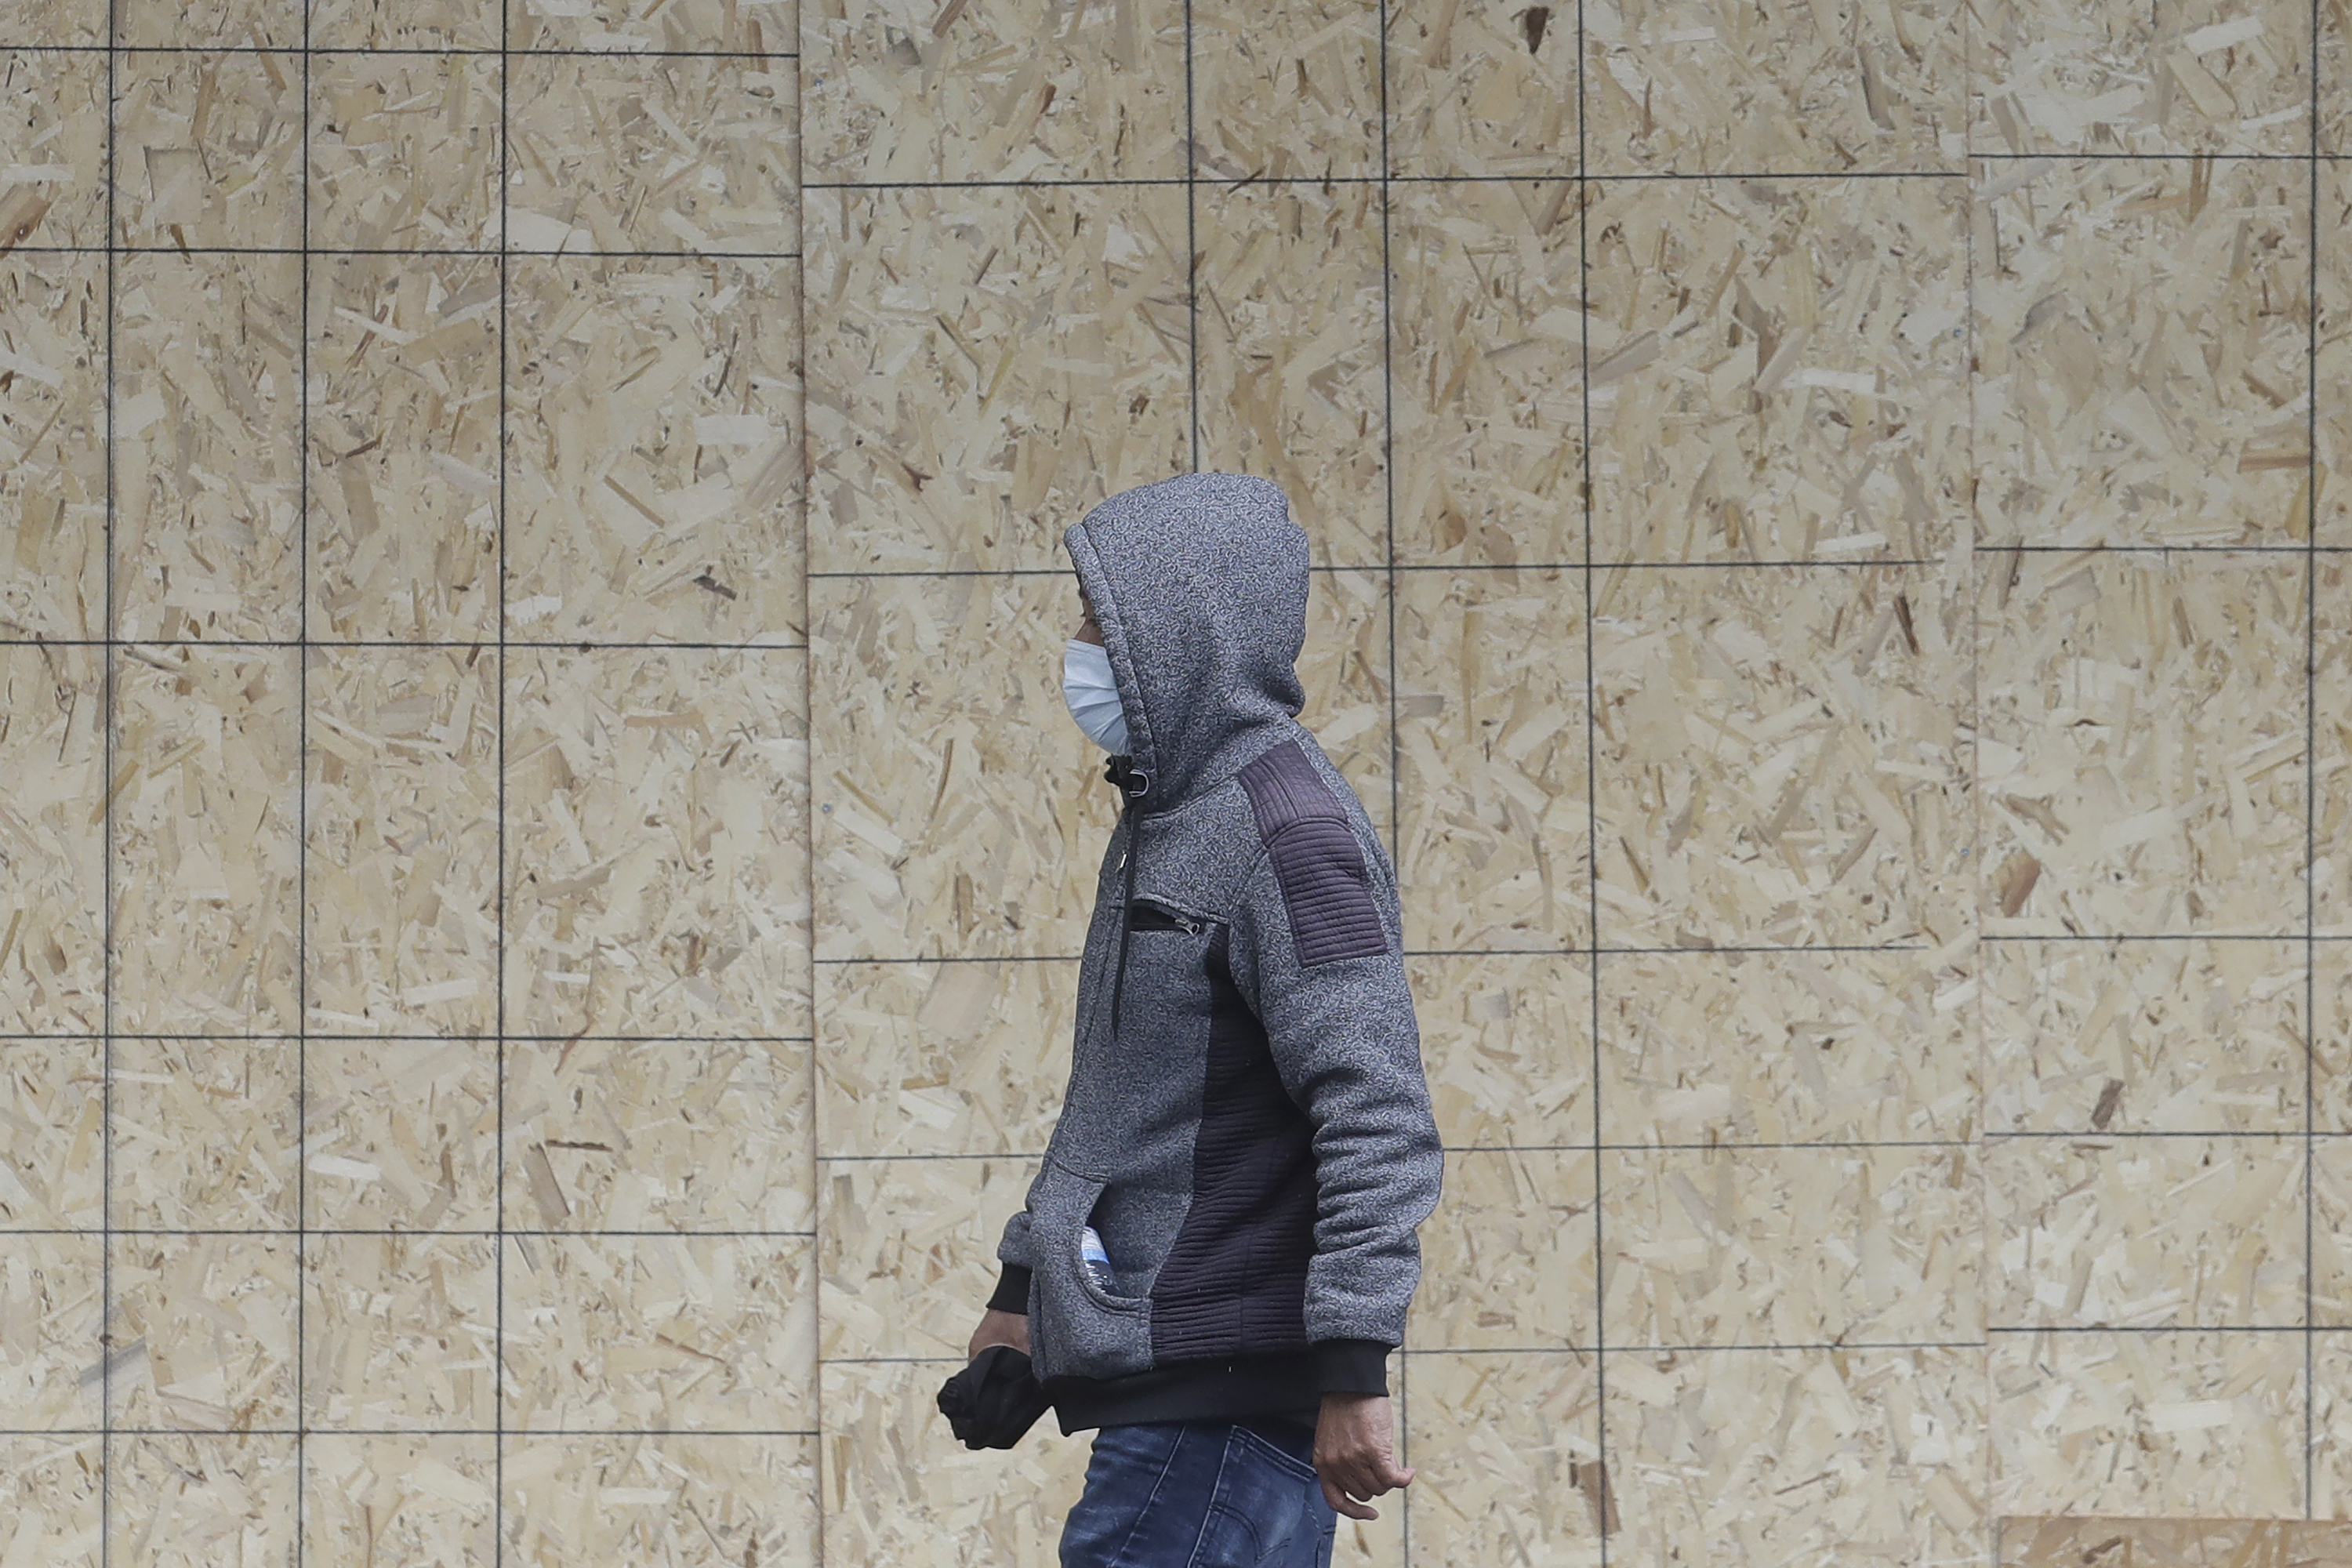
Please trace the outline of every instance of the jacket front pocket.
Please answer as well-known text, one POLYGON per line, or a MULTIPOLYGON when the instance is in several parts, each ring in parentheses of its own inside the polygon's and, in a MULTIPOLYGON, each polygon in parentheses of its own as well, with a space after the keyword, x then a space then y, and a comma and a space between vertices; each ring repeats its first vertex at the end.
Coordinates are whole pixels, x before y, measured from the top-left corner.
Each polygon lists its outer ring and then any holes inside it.
POLYGON ((1039 1376, 1110 1377, 1148 1369, 1150 1364, 1150 1302, 1146 1299, 1117 1296, 1102 1290, 1086 1278, 1081 1251, 1083 1231, 1106 1183, 1068 1169, 1049 1158, 1032 1203, 1033 1285, 1032 1356, 1039 1376))
POLYGON ((1137 899, 1127 905, 1127 927, 1129 931, 1179 931, 1197 935, 1207 930, 1210 923, 1206 919, 1147 899, 1137 899))

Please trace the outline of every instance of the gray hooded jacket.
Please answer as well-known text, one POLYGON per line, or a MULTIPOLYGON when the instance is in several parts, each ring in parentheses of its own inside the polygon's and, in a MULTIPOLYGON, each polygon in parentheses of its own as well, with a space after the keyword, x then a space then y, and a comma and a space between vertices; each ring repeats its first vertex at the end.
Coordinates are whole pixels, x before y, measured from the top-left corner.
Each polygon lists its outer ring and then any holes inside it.
POLYGON ((1385 1392, 1384 1353, 1400 1342, 1419 1269, 1416 1228, 1437 1202, 1442 1167, 1403 966, 1395 873, 1358 798, 1297 717, 1309 574, 1307 542, 1276 484, 1246 476, 1194 472, 1112 496, 1066 531, 1066 543, 1101 629, 1129 729, 1130 755, 1109 765, 1128 801, 1103 862, 1079 978, 1072 1078, 1041 1169, 998 1247, 1006 1272, 992 1305, 1028 1312, 1033 1360, 1068 1430, 1129 1420, 1204 1418, 1313 1407, 1322 1391, 1385 1392), (1079 1231, 1093 1224, 1114 1269, 1108 1291, 1082 1271, 1079 1231))

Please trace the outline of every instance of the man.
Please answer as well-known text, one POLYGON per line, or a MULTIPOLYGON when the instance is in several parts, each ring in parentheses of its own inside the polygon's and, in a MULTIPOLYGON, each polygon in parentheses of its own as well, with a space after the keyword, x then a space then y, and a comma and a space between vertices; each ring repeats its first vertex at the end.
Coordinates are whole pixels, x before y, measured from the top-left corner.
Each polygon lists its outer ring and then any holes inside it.
POLYGON ((1395 874, 1359 800, 1297 719, 1308 581, 1308 544, 1277 486, 1258 478, 1197 472, 1114 495, 1066 531, 1086 616, 1065 658, 1072 715, 1111 753, 1107 772, 1126 803, 1104 859, 1080 971, 1072 1078, 1041 1169, 997 1249, 1003 1273, 970 1351, 1006 1344, 1027 1353, 1066 1433, 1098 1428, 1084 1491, 1060 1543, 1064 1568, 1205 1568, 1224 1563, 1328 1564, 1338 1514, 1376 1519, 1370 1500, 1412 1480, 1397 1461, 1385 1370, 1418 1278, 1417 1228, 1437 1201, 1442 1167, 1404 974, 1395 874))

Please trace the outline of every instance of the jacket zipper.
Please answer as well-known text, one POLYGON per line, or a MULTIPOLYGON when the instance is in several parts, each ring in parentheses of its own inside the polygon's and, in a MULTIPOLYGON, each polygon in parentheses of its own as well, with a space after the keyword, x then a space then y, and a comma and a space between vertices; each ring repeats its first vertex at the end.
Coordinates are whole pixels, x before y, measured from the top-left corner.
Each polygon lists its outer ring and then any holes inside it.
POLYGON ((1121 789, 1126 798, 1122 825, 1125 830, 1124 884, 1119 910, 1119 938, 1112 995, 1112 1044, 1116 1044, 1119 1033, 1129 937, 1128 909, 1134 900, 1139 849, 1139 823, 1141 800, 1149 786, 1149 776, 1133 768, 1130 758, 1116 755, 1108 760, 1105 775, 1121 789))

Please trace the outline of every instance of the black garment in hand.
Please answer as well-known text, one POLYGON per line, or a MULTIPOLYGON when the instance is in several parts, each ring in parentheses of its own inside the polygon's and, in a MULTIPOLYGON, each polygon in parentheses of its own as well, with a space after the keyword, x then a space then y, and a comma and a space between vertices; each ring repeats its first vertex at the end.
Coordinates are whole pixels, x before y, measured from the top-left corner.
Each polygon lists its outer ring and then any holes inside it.
POLYGON ((1012 1448, 1043 1414, 1050 1404, 1033 1371, 1029 1355, 1007 1344, 987 1347, 965 1367, 946 1381, 938 1396, 938 1406, 947 1416, 956 1437, 971 1449, 1012 1448))

